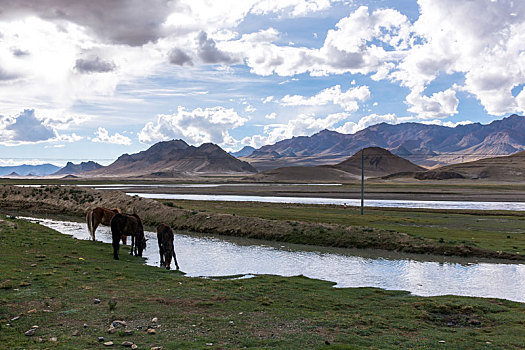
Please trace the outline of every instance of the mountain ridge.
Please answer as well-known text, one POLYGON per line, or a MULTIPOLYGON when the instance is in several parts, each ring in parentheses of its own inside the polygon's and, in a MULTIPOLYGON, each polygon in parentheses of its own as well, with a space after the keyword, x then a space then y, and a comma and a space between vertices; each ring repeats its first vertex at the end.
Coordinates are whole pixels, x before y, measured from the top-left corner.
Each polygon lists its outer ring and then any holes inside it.
POLYGON ((304 165, 310 165, 328 164, 334 160, 342 160, 366 147, 380 147, 391 151, 421 166, 434 167, 465 161, 477 160, 487 156, 506 155, 525 150, 525 117, 514 114, 508 117, 485 124, 475 123, 451 127, 436 125, 430 125, 412 122, 408 123, 394 124, 381 123, 370 126, 353 134, 344 134, 334 131, 325 129, 311 136, 301 136, 283 140, 271 145, 265 145, 254 151, 251 155, 240 158, 249 162, 260 171, 278 167, 284 164, 291 165, 299 164, 304 165), (321 158, 326 158, 326 162, 321 158))
POLYGON ((205 143, 197 147, 189 145, 182 140, 171 140, 159 142, 149 147, 148 149, 131 155, 126 153, 117 158, 117 160, 108 166, 86 173, 89 176, 109 176, 174 177, 184 174, 245 174, 257 172, 249 163, 240 160, 229 154, 218 146, 212 143, 205 143))

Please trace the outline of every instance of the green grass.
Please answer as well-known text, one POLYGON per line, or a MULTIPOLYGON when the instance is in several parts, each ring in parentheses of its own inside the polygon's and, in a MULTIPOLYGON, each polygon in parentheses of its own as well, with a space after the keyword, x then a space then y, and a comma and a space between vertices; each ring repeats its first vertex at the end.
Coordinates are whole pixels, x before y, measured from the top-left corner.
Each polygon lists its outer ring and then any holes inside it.
POLYGON ((71 349, 102 348, 97 339, 100 335, 118 346, 125 340, 135 342, 142 349, 161 345, 165 348, 324 348, 328 342, 333 348, 363 348, 372 349, 405 348, 523 348, 525 344, 525 304, 501 300, 447 296, 427 298, 412 296, 408 293, 370 288, 334 289, 331 283, 299 277, 260 276, 252 279, 232 280, 225 279, 211 280, 185 277, 178 273, 144 265, 141 259, 122 254, 120 262, 112 260, 110 244, 77 240, 41 226, 22 221, 0 221, 0 349, 71 349), (128 336, 121 327, 112 335, 106 331, 113 320, 124 320, 133 334, 128 336), (145 332, 153 317, 158 317, 157 335, 150 335, 145 332), (23 334, 34 325, 40 326, 31 338, 23 334), (113 310, 109 307, 112 300, 118 301, 113 310), (94 305, 94 297, 102 302, 94 305))
POLYGON ((346 226, 369 227, 385 230, 392 230, 409 234, 415 237, 429 238, 441 242, 453 244, 468 244, 485 249, 525 254, 525 212, 510 212, 430 210, 365 208, 365 215, 360 215, 359 209, 350 207, 345 210, 341 206, 325 205, 279 204, 267 203, 245 202, 206 201, 161 200, 165 205, 191 210, 233 214, 240 216, 246 216, 288 221, 292 220, 308 222, 337 224, 346 226))

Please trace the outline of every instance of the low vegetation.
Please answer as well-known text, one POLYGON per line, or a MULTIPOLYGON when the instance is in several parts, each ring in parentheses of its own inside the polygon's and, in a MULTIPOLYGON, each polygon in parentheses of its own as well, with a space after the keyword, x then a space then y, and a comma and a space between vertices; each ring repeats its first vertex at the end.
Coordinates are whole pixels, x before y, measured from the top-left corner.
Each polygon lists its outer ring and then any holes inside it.
POLYGON ((488 250, 508 252, 525 255, 525 212, 513 211, 438 210, 394 208, 365 208, 365 215, 360 215, 360 209, 355 207, 349 207, 345 209, 341 206, 331 205, 280 204, 248 202, 204 201, 174 200, 161 200, 165 205, 182 209, 213 213, 220 213, 285 221, 293 220, 307 222, 346 226, 365 227, 406 233, 413 237, 420 237, 443 243, 456 244, 465 244, 488 250))
POLYGON ((509 250, 501 250, 482 247, 476 242, 466 237, 444 236, 439 225, 430 228, 436 232, 433 237, 424 234, 429 228, 423 226, 419 229, 401 225, 381 224, 381 220, 371 220, 367 222, 329 222, 314 213, 310 218, 305 213, 287 216, 283 221, 283 214, 287 210, 274 209, 272 214, 267 210, 258 210, 251 214, 245 211, 228 212, 198 208, 199 204, 192 208, 183 208, 175 204, 165 205, 158 201, 128 196, 118 191, 99 191, 83 188, 50 186, 39 188, 24 188, 5 185, 0 187, 0 212, 21 214, 63 214, 72 216, 83 217, 88 209, 96 206, 119 207, 125 212, 137 212, 146 225, 155 226, 163 221, 176 229, 220 235, 228 235, 285 242, 346 248, 368 248, 394 250, 409 253, 424 253, 459 256, 525 260, 525 255, 520 254, 521 246, 511 245, 509 250))
POLYGON ((525 346, 523 322, 525 318, 525 304, 502 300, 446 296, 427 298, 413 296, 406 292, 388 291, 371 288, 343 289, 333 288, 331 283, 299 277, 260 276, 249 279, 219 279, 215 280, 185 277, 179 273, 141 264, 141 259, 124 254, 119 262, 111 259, 110 246, 99 242, 80 241, 36 224, 0 217, 0 249, 3 253, 0 269, 0 348, 47 348, 51 349, 102 348, 102 343, 111 341, 118 349, 123 342, 135 343, 139 349, 161 346, 165 349, 178 348, 321 348, 325 347, 381 349, 392 348, 521 348, 525 346))

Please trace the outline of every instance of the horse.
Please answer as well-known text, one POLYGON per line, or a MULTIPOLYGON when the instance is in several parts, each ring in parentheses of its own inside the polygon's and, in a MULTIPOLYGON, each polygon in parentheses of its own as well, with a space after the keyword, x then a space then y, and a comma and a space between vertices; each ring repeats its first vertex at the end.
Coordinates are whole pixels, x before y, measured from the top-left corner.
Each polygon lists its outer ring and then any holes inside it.
MULTIPOLYGON (((102 207, 97 207, 89 211, 88 209, 87 215, 86 213, 86 218, 88 229, 93 241, 95 241, 95 232, 100 224, 107 226, 109 226, 112 218, 116 214, 121 212, 120 208, 109 209, 102 207)), ((122 236, 122 240, 123 244, 126 244, 127 238, 126 236, 122 236)))
POLYGON ((118 213, 113 216, 110 223, 112 234, 112 242, 114 257, 115 261, 119 259, 118 253, 119 247, 119 241, 123 235, 127 236, 131 236, 131 249, 129 254, 142 257, 142 253, 146 246, 146 242, 142 222, 137 214, 126 214, 118 213))
POLYGON ((174 234, 172 229, 167 225, 162 223, 157 226, 157 236, 159 249, 160 259, 160 267, 164 266, 168 271, 170 268, 172 258, 173 258, 177 270, 179 270, 179 266, 177 262, 176 255, 174 249, 174 234))

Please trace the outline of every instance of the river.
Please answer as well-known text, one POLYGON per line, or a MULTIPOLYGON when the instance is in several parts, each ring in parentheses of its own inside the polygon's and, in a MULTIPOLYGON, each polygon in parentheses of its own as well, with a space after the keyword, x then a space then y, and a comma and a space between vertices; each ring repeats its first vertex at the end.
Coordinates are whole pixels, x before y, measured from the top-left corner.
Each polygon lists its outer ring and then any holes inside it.
MULTIPOLYGON (((312 278, 336 282, 336 287, 376 287, 391 290, 405 290, 419 296, 454 295, 501 298, 525 303, 525 264, 492 263, 449 259, 439 262, 421 260, 422 256, 398 255, 392 253, 311 247, 223 237, 225 239, 177 233, 175 237, 175 249, 180 267, 188 276, 203 277, 243 275, 247 277, 258 274, 270 274, 286 276, 303 275, 312 278), (384 258, 389 255, 396 256, 384 258)), ((32 218, 25 218, 51 228, 61 233, 85 240, 90 239, 85 223, 32 218)), ((159 266, 158 246, 155 233, 147 231, 146 235, 149 240, 144 256, 148 265, 159 266)), ((108 227, 99 227, 96 234, 97 239, 110 244, 112 236, 108 227)), ((107 251, 108 259, 112 259, 112 248, 108 244, 107 251)), ((121 254, 127 253, 129 247, 121 247, 121 254)))
MULTIPOLYGON (((203 201, 245 201, 275 203, 297 203, 301 204, 338 205, 360 206, 360 199, 354 199, 325 198, 311 197, 296 197, 262 196, 228 195, 201 194, 176 194, 154 193, 130 193, 125 194, 132 196, 137 196, 145 198, 158 199, 196 200, 203 201)), ((490 202, 468 201, 428 201, 406 200, 365 200, 363 204, 367 207, 412 208, 425 209, 438 209, 461 210, 465 209, 476 210, 506 210, 525 211, 525 202, 490 202)))

